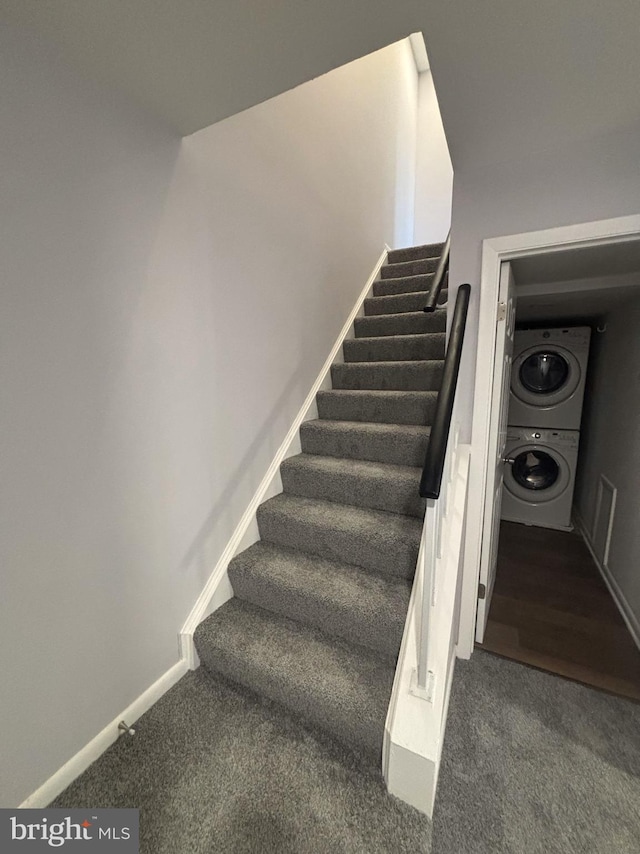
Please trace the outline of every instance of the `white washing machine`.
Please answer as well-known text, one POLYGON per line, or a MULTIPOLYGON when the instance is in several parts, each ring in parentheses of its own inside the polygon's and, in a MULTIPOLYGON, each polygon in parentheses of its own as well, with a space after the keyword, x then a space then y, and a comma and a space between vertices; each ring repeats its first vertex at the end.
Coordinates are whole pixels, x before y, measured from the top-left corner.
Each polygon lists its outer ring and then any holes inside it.
POLYGON ((505 453, 504 480, 501 519, 537 526, 572 531, 571 513, 578 453, 579 431, 542 429, 529 427, 508 427, 505 453))
POLYGON ((589 327, 567 327, 551 329, 521 330, 515 332, 511 382, 510 404, 508 423, 514 425, 525 425, 534 424, 542 428, 559 428, 567 430, 579 430, 583 403, 591 331, 589 327))

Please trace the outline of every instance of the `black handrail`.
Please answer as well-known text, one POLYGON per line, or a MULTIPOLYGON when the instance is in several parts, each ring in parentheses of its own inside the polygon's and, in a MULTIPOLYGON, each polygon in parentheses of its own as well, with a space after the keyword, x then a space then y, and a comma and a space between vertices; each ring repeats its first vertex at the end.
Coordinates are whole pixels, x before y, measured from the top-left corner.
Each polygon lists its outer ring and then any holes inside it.
POLYGON ((450 231, 445 241, 430 289, 426 304, 423 309, 424 312, 433 312, 438 307, 437 302, 445 279, 445 275, 448 274, 450 247, 450 231))
POLYGON ((420 484, 420 496, 424 498, 437 499, 440 494, 445 458, 458 377, 463 344, 471 286, 463 283, 458 289, 444 365, 442 383, 438 395, 435 415, 431 431, 420 484))

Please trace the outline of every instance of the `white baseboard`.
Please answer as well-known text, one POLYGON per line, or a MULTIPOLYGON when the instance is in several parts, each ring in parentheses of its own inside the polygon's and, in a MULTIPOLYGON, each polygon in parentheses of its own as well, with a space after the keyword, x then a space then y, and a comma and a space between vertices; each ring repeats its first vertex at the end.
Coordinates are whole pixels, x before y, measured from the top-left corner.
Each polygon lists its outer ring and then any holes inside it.
POLYGON ((343 342, 354 336, 354 321, 363 311, 364 300, 370 293, 382 267, 386 260, 389 247, 385 247, 334 344, 329 355, 294 420, 283 442, 274 457, 247 508, 213 570, 203 590, 183 626, 179 638, 181 655, 190 669, 195 669, 199 662, 193 639, 194 631, 202 621, 233 596, 233 590, 228 577, 227 568, 233 557, 259 539, 256 517, 257 508, 266 500, 282 491, 279 469, 282 462, 289 457, 300 452, 299 430, 302 423, 317 417, 316 396, 320 390, 331 388, 330 366, 340 359, 343 342))
POLYGON ((123 720, 130 726, 138 720, 165 693, 188 671, 186 662, 181 660, 174 665, 132 703, 112 720, 106 727, 47 780, 20 805, 20 809, 26 808, 37 809, 44 808, 66 788, 114 743, 118 737, 136 737, 124 734, 118 728, 118 724, 123 720))
POLYGON ((432 817, 436 797, 443 749, 446 732, 446 726, 448 717, 448 713, 457 657, 455 643, 452 648, 445 691, 442 714, 440 736, 437 753, 435 767, 435 784, 433 788, 433 795, 430 814, 432 817))
POLYGON ((640 650, 640 622, 628 602, 618 583, 607 566, 602 564, 597 556, 587 527, 580 513, 574 507, 574 519, 577 529, 581 534, 602 577, 636 645, 640 650))

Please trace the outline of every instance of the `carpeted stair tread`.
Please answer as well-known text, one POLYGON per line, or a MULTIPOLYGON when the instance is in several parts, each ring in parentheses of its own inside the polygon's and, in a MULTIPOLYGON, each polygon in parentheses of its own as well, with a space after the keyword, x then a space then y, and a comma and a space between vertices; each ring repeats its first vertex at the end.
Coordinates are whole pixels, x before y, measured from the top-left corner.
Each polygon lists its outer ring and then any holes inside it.
POLYGON ((409 335, 385 336, 349 339, 344 342, 343 351, 345 362, 401 361, 439 359, 443 359, 445 352, 445 334, 440 332, 409 335))
POLYGON ((299 454, 284 461, 280 468, 284 493, 324 500, 357 507, 363 507, 422 518, 424 514, 424 501, 419 497, 420 468, 344 458, 303 454, 299 454))
POLYGON ((366 316, 422 311, 427 301, 428 292, 422 291, 413 293, 374 297, 369 297, 364 300, 364 312, 366 316))
POLYGON ((354 564, 387 575, 411 578, 414 574, 422 528, 422 520, 413 517, 281 493, 261 504, 256 512, 261 539, 284 547, 302 550, 335 561, 354 564))
POLYGON ((319 417, 323 419, 336 420, 375 422, 398 424, 431 425, 434 416, 437 397, 436 391, 361 390, 327 390, 318 392, 316 399, 319 417))
POLYGON ((389 251, 387 257, 387 263, 391 264, 409 261, 420 260, 434 258, 439 259, 445 243, 433 243, 422 245, 402 248, 389 251))
MULTIPOLYGON (((203 668, 261 697, 281 714, 288 713, 380 766, 385 721, 420 545, 425 502, 419 496, 419 485, 444 367, 446 311, 424 312, 443 244, 432 244, 390 251, 372 295, 364 300, 364 316, 354 320, 355 339, 343 342, 343 362, 331 365, 332 388, 316 394, 318 420, 303 423, 299 431, 302 453, 284 460, 280 467, 283 492, 260 504, 256 513, 260 541, 234 557, 227 570, 235 595, 197 627, 194 638, 203 668)), ((448 296, 443 288, 440 305, 448 296)))
POLYGON ((303 453, 355 459, 360 459, 407 466, 423 466, 427 448, 430 428, 424 426, 351 421, 335 421, 318 419, 302 423, 300 431, 301 445, 303 453))
POLYGON ((325 634, 372 650, 394 663, 398 654, 410 596, 410 582, 400 578, 386 578, 353 565, 334 562, 300 551, 283 548, 264 542, 258 542, 231 560, 228 572, 236 596, 257 606, 320 630, 325 634))
POLYGON ((350 647, 313 629, 266 611, 234 597, 197 627, 194 639, 202 664, 207 668, 284 707, 292 714, 313 727, 317 727, 354 751, 361 751, 373 762, 380 763, 385 720, 394 674, 393 667, 376 655, 360 647, 350 647))
POLYGON ((373 295, 376 297, 429 291, 432 284, 434 273, 394 278, 381 279, 373 283, 373 295))
POLYGON ((387 336, 400 336, 446 331, 446 310, 440 310, 430 313, 423 312, 421 307, 420 311, 381 315, 377 316, 366 316, 356 318, 354 324, 356 338, 363 338, 387 336))
POLYGON ((413 261, 394 263, 390 263, 383 265, 380 271, 381 278, 395 278, 418 275, 435 272, 439 262, 438 256, 433 258, 413 261))
POLYGON ((440 388, 444 362, 442 360, 385 361, 341 363, 332 365, 331 370, 333 389, 372 390, 413 390, 432 391, 440 388))

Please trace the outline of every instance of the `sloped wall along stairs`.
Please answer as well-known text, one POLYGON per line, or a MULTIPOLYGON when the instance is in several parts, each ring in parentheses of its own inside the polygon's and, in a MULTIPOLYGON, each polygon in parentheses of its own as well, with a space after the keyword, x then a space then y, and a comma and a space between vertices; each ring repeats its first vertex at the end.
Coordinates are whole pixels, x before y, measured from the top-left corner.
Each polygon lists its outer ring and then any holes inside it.
POLYGON ((257 514, 261 540, 232 559, 228 569, 235 596, 197 626, 194 641, 203 667, 262 696, 369 762, 380 767, 385 721, 420 542, 424 506, 417 492, 443 367, 446 313, 441 307, 430 315, 422 311, 442 244, 390 251, 369 299, 365 300, 365 315, 355 320, 355 338, 344 342, 344 363, 332 366, 332 389, 317 393, 318 419, 301 425, 301 454, 285 460, 280 468, 284 492, 262 503, 257 514))

